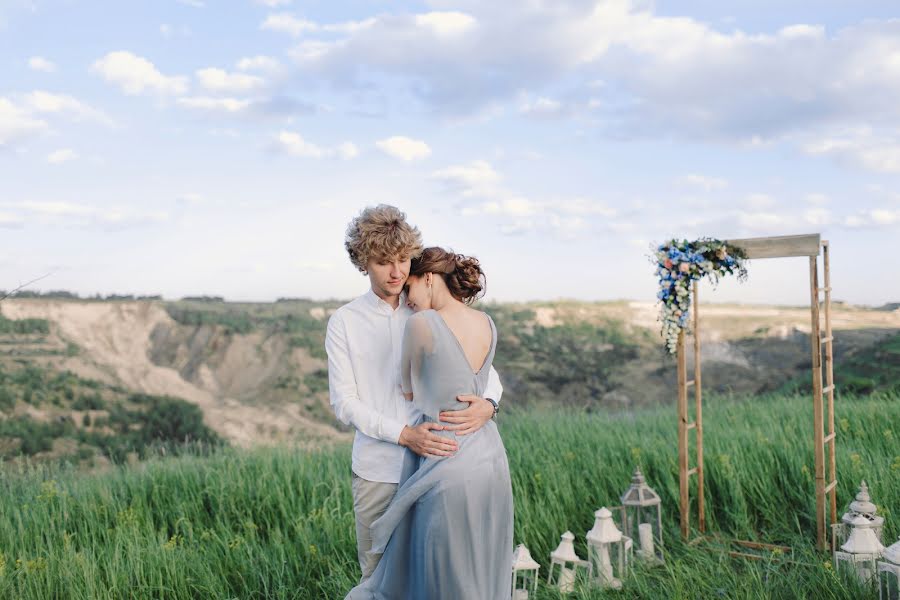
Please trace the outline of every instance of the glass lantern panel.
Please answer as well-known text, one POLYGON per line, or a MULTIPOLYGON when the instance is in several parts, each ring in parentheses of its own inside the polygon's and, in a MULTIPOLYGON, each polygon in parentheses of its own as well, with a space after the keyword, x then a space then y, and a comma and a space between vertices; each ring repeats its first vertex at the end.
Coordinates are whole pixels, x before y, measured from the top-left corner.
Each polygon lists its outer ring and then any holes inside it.
POLYGON ((879 596, 880 600, 900 600, 900 568, 879 564, 879 596))

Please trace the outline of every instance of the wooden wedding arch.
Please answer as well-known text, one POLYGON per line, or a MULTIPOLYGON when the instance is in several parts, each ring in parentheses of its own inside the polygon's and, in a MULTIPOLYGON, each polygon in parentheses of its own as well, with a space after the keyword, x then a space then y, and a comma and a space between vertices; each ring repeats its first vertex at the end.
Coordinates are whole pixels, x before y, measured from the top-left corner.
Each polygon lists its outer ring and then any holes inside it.
MULTIPOLYGON (((831 326, 831 291, 828 241, 821 240, 819 234, 728 240, 726 244, 743 249, 747 259, 794 257, 809 256, 809 275, 811 330, 810 336, 812 383, 817 549, 827 550, 826 495, 830 501, 831 524, 837 522, 834 410, 833 337, 831 326), (818 256, 822 254, 823 287, 819 286, 818 256), (826 447, 828 451, 828 477, 826 482, 826 447), (827 415, 824 410, 824 399, 827 398, 827 415), (825 330, 821 329, 823 311, 825 330)), ((697 516, 699 532, 705 533, 705 513, 703 467, 703 437, 698 282, 694 281, 692 290, 694 373, 692 381, 687 379, 686 335, 683 329, 680 333, 677 344, 678 428, 680 491, 680 520, 682 537, 687 538, 690 532, 690 478, 695 475, 697 479, 697 516), (692 429, 695 434, 695 466, 689 467, 689 433, 692 429), (694 421, 689 421, 688 390, 692 386, 694 390, 694 421)), ((764 546, 745 542, 750 547, 764 546)))

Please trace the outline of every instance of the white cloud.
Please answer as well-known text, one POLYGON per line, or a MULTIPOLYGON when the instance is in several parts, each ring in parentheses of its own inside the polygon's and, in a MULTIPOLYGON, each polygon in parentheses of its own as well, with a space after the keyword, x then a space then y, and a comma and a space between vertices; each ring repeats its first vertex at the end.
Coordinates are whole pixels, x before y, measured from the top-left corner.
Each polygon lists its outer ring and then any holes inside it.
POLYGON ((29 68, 36 71, 51 73, 56 71, 56 65, 52 62, 40 56, 34 56, 29 58, 28 63, 29 68))
POLYGON ((709 192, 726 188, 728 184, 727 179, 694 174, 690 174, 682 176, 678 179, 678 183, 688 186, 697 187, 709 192))
POLYGON ((187 37, 191 35, 191 29, 185 25, 178 26, 164 23, 159 26, 160 34, 165 38, 172 38, 177 36, 182 37, 187 37))
POLYGON ((848 215, 844 218, 843 223, 846 227, 853 228, 873 228, 890 226, 900 224, 900 209, 887 208, 864 209, 852 215, 848 215))
POLYGON ((261 25, 261 29, 287 33, 293 36, 298 36, 305 32, 310 32, 318 30, 318 24, 307 20, 298 18, 288 13, 269 14, 261 25))
POLYGON ((94 120, 112 126, 113 120, 101 111, 94 108, 69 95, 52 93, 40 90, 35 90, 23 96, 24 105, 32 111, 39 113, 46 113, 67 114, 78 120, 94 120))
POLYGON ((236 69, 243 71, 255 71, 267 73, 273 73, 281 70, 281 65, 279 61, 273 57, 262 55, 241 58, 236 64, 236 69))
POLYGON ((287 131, 280 131, 275 137, 271 147, 276 151, 297 157, 321 159, 336 157, 347 160, 354 158, 360 153, 357 148, 352 142, 344 142, 333 148, 323 147, 306 140, 298 133, 287 131))
POLYGON ((807 203, 814 205, 823 205, 828 203, 829 199, 826 195, 819 193, 811 193, 806 195, 805 199, 807 203))
MULTIPOLYGON (((438 12, 415 15, 382 14, 334 39, 305 39, 289 52, 302 72, 317 81, 326 78, 345 90, 356 84, 355 92, 371 90, 381 74, 394 87, 398 82, 429 108, 454 116, 470 116, 492 111, 526 91, 536 98, 519 108, 527 115, 568 116, 588 112, 593 116, 587 125, 616 138, 656 138, 660 136, 757 146, 785 142, 839 158, 852 152, 854 165, 886 172, 900 171, 899 144, 874 142, 858 149, 832 143, 815 150, 815 139, 834 126, 865 126, 897 132, 900 122, 900 20, 871 20, 828 32, 819 24, 798 23, 768 32, 750 34, 729 26, 727 32, 693 18, 655 14, 652 2, 644 0, 584 0, 576 2, 536 1, 518 4, 513 12, 500 3, 465 2, 466 12, 438 12), (580 79, 603 84, 582 87, 577 103, 542 95, 542 91, 568 86, 580 79), (397 39, 403 39, 403 52, 397 51, 397 39)), ((285 18, 282 29, 298 35, 327 28, 298 18, 285 18)), ((450 6, 448 2, 432 2, 430 6, 450 6)))
POLYGON ((71 149, 65 148, 67 149, 60 149, 50 153, 47 157, 47 162, 51 164, 59 164, 77 159, 79 155, 71 149))
POLYGON ((15 215, 23 222, 45 225, 61 225, 69 227, 110 230, 121 230, 139 226, 163 222, 169 218, 167 213, 160 211, 141 212, 126 206, 97 206, 61 201, 38 201, 29 200, 16 202, 5 202, 1 205, 22 212, 26 215, 15 215))
POLYGON ((186 93, 188 86, 188 79, 183 76, 167 76, 163 74, 147 59, 126 51, 115 51, 107 54, 93 63, 91 70, 102 77, 108 82, 119 86, 122 91, 129 95, 137 95, 147 92, 151 92, 166 95, 170 94, 177 95, 186 93))
POLYGON ((900 128, 873 130, 869 125, 845 130, 807 143, 804 148, 807 153, 815 155, 829 155, 842 162, 858 166, 872 171, 888 173, 900 173, 900 128))
POLYGON ((487 161, 477 160, 468 164, 451 166, 433 172, 431 177, 444 183, 454 191, 459 191, 463 196, 471 195, 494 186, 500 182, 501 177, 487 161))
POLYGON ((21 216, 10 213, 4 212, 0 212, 0 227, 5 228, 18 228, 24 225, 25 221, 21 216))
POLYGON ((351 159, 357 157, 359 153, 357 146, 350 142, 346 142, 339 144, 336 150, 337 155, 344 159, 351 159))
POLYGON ((256 3, 266 6, 270 8, 276 8, 282 6, 286 6, 291 4, 293 0, 255 0, 256 3))
POLYGON ((208 90, 217 93, 245 93, 257 90, 265 85, 265 81, 260 77, 243 73, 230 73, 222 69, 214 68, 204 68, 196 71, 196 75, 201 85, 208 90))
POLYGON ((476 19, 470 15, 459 12, 432 12, 415 15, 415 24, 420 27, 428 28, 440 36, 458 36, 472 30, 477 24, 476 19))
POLYGON ((182 194, 176 198, 176 203, 184 205, 200 204, 205 201, 205 197, 201 194, 194 192, 189 192, 182 194))
POLYGON ((49 125, 43 120, 36 118, 7 98, 0 97, 0 147, 14 144, 43 133, 49 130, 49 125))
POLYGON ((272 96, 274 97, 248 99, 225 96, 184 96, 176 99, 177 105, 193 110, 224 114, 243 117, 266 118, 275 118, 282 121, 286 118, 298 115, 311 114, 316 111, 317 107, 288 97, 272 96))
POLYGON ((250 100, 237 99, 228 97, 213 97, 200 96, 196 97, 181 97, 176 100, 178 105, 191 109, 195 109, 215 112, 238 113, 245 111, 251 104, 250 100))
POLYGON ((372 18, 356 21, 348 21, 329 24, 322 24, 297 17, 289 13, 274 13, 267 16, 260 26, 261 29, 285 33, 295 37, 305 33, 322 32, 328 33, 351 34, 365 30, 376 23, 378 19, 372 18))
POLYGON ((477 160, 467 164, 450 166, 433 172, 430 178, 443 184, 449 193, 465 200, 458 206, 461 216, 485 215, 499 219, 499 228, 502 234, 515 235, 531 232, 545 232, 564 239, 570 239, 592 228, 590 218, 601 217, 607 219, 602 222, 603 227, 612 228, 615 224, 610 220, 618 216, 618 211, 601 202, 585 197, 537 199, 518 194, 500 184, 502 176, 487 161, 477 160))
POLYGON ((744 200, 744 204, 748 207, 756 210, 768 208, 774 206, 776 203, 775 198, 767 194, 759 193, 751 193, 744 200))
POLYGON ((833 216, 830 210, 821 206, 817 206, 807 209, 803 214, 803 219, 809 224, 818 227, 824 227, 833 223, 833 216))
POLYGON ((406 161, 411 161, 424 159, 431 155, 431 149, 424 141, 416 140, 403 136, 393 136, 376 142, 376 146, 384 152, 396 158, 406 161))
POLYGON ((562 213, 573 215, 596 215, 610 218, 618 215, 618 211, 614 208, 610 207, 604 203, 586 198, 564 198, 552 203, 556 210, 562 213))
POLYGON ((559 117, 566 113, 565 109, 560 101, 542 97, 538 97, 534 102, 527 102, 520 107, 520 112, 525 115, 539 117, 559 117))
POLYGON ((176 0, 181 4, 189 6, 196 8, 204 8, 206 3, 202 0, 176 0))

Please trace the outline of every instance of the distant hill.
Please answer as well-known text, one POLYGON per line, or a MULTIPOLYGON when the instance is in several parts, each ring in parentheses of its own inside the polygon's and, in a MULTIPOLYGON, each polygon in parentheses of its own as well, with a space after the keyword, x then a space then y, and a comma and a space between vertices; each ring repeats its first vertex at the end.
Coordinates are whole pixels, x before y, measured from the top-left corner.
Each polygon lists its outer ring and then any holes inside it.
MULTIPOLYGON (((310 445, 349 438, 351 430, 335 421, 328 400, 324 336, 327 317, 344 302, 285 298, 273 303, 233 303, 209 296, 175 301, 57 297, 9 298, 0 303, 0 367, 9 382, 27 369, 40 369, 47 382, 61 376, 73 394, 56 405, 46 399, 25 398, 25 388, 0 382, 0 418, 40 419, 39 410, 56 419, 65 411, 82 410, 73 405, 90 386, 100 386, 107 401, 133 412, 139 409, 130 394, 179 399, 198 409, 203 425, 220 438, 238 446, 291 443, 310 445)), ((664 352, 654 302, 557 302, 485 303, 480 306, 494 317, 500 334, 495 364, 504 385, 504 406, 521 408, 567 406, 585 409, 631 410, 638 407, 674 403, 675 361, 664 352)), ((746 395, 809 386, 809 312, 805 307, 701 305, 703 384, 708 391, 746 395)), ((835 357, 838 390, 866 391, 887 388, 897 377, 895 345, 900 334, 900 313, 841 304, 834 307, 835 357)), ((74 422, 85 416, 70 413, 74 422)))

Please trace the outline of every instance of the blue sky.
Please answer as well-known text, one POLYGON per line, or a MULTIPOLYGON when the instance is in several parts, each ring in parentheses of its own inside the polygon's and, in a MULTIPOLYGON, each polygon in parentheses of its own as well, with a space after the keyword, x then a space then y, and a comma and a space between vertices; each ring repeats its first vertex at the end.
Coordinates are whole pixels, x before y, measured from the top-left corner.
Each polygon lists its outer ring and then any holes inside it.
MULTIPOLYGON (((366 281, 347 261, 341 240, 347 223, 363 206, 384 202, 400 206, 431 243, 481 257, 488 275, 488 299, 517 300, 566 298, 654 300, 656 284, 648 257, 651 244, 673 236, 730 238, 820 232, 832 243, 835 298, 871 305, 900 300, 900 279, 888 260, 900 228, 900 18, 888 2, 756 2, 581 0, 350 2, 283 0, 163 0, 135 3, 0 0, 0 288, 8 289, 49 272, 35 289, 66 289, 87 294, 221 295, 231 300, 272 300, 279 297, 349 298, 365 290, 366 281)), ((747 284, 725 283, 706 300, 798 304, 808 301, 803 258, 753 262, 747 284)))

